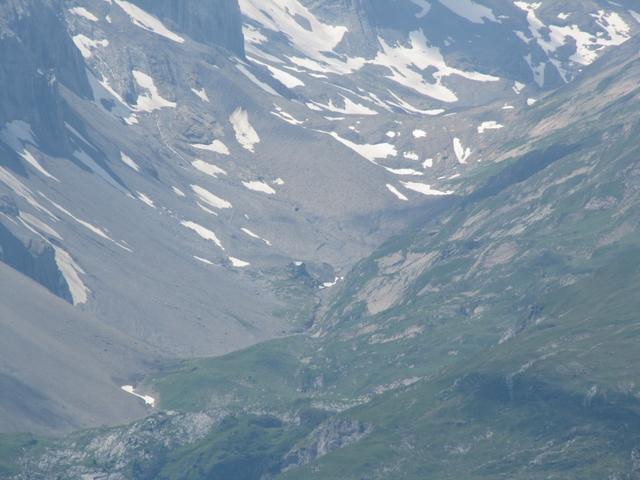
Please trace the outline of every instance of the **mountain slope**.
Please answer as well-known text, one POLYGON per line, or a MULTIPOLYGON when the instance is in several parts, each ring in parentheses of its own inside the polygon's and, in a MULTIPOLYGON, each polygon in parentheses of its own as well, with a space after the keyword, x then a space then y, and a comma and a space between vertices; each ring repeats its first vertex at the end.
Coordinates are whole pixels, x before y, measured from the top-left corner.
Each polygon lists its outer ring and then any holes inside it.
POLYGON ((2 386, 0 397, 0 431, 5 432, 30 432, 47 433, 76 429, 82 427, 125 423, 144 416, 149 412, 132 397, 123 392, 117 393, 120 386, 130 382, 131 377, 148 369, 154 361, 147 346, 135 344, 122 335, 106 327, 89 315, 75 311, 71 306, 5 265, 0 265, 2 288, 0 294, 0 322, 3 334, 0 343, 3 354, 0 369, 0 382, 2 386))
POLYGON ((632 478, 637 472, 638 380, 633 367, 637 354, 638 241, 638 134, 640 130, 638 77, 640 66, 636 39, 591 65, 574 84, 551 94, 504 129, 506 142, 496 146, 496 159, 458 179, 468 194, 451 200, 421 225, 394 238, 357 265, 337 289, 306 334, 269 342, 222 357, 167 363, 162 372, 149 376, 140 388, 157 395, 163 412, 123 429, 87 432, 62 441, 43 455, 25 456, 22 479, 36 474, 106 474, 150 478, 332 478, 480 478, 632 478), (120 447, 115 455, 107 454, 114 442, 120 447), (186 424, 191 435, 185 435, 177 425, 186 424))

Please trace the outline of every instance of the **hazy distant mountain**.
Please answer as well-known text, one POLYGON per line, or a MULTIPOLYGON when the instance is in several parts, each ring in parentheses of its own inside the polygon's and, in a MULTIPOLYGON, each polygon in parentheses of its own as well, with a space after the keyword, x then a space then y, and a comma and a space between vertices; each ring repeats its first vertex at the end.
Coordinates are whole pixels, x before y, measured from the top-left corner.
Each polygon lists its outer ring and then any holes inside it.
POLYGON ((0 432, 0 476, 22 478, 458 478, 635 478, 639 445, 634 444, 638 390, 633 372, 637 238, 638 39, 640 8, 636 1, 372 0, 6 0, 0 4, 0 261, 1 297, 0 432), (48 443, 16 432, 57 433, 98 426, 48 443), (121 389, 128 384, 147 402, 121 389))

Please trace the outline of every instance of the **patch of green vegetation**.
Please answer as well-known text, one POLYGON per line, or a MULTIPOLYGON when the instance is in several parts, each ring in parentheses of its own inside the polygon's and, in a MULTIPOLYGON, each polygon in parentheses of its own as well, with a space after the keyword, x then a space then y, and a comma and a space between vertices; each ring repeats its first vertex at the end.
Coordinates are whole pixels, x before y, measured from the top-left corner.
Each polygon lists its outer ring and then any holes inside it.
POLYGON ((258 480, 266 475, 278 473, 283 467, 283 459, 292 446, 312 429, 313 425, 305 424, 294 426, 286 424, 274 417, 264 416, 245 416, 241 417, 228 417, 206 438, 196 443, 169 452, 163 460, 163 465, 152 478, 167 480, 189 480, 219 478, 229 479, 258 480))
POLYGON ((190 360, 167 366, 162 372, 147 379, 145 384, 158 395, 160 408, 182 411, 199 411, 207 408, 225 406, 242 405, 248 409, 252 406, 269 405, 275 409, 284 405, 288 405, 297 397, 296 390, 298 386, 296 374, 303 366, 301 359, 304 353, 303 348, 305 342, 302 337, 289 337, 258 345, 220 357, 190 360))
POLYGON ((19 472, 17 461, 27 452, 34 453, 44 447, 45 441, 30 434, 0 434, 0 478, 6 478, 19 472))

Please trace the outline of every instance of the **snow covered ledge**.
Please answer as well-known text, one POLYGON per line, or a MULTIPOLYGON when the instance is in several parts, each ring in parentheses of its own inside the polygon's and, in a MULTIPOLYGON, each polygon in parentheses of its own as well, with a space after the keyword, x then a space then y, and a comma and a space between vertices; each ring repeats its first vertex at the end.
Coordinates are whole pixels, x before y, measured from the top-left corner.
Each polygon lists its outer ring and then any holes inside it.
POLYGON ((124 385, 120 387, 124 391, 141 399, 145 402, 145 404, 153 408, 155 407, 155 400, 153 397, 146 395, 142 395, 135 392, 135 388, 133 386, 129 385, 124 385))

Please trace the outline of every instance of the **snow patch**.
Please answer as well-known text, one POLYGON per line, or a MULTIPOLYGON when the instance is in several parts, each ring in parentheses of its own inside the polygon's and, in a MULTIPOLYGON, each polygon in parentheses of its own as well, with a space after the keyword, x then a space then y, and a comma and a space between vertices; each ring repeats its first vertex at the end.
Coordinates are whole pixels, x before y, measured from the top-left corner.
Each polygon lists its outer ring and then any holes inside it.
POLYGON ((192 144, 191 146, 197 149, 210 151, 218 154, 225 155, 229 155, 230 152, 227 146, 221 141, 216 139, 210 144, 192 144))
POLYGON ((78 34, 71 37, 74 43, 84 58, 87 59, 91 58, 94 49, 101 47, 106 47, 109 45, 109 41, 107 39, 99 40, 95 40, 88 37, 82 34, 78 34))
POLYGON ((272 187, 265 183, 260 181, 251 181, 247 182, 242 180, 242 183, 247 189, 258 192, 269 194, 276 194, 276 191, 272 187))
POLYGON ((323 104, 319 102, 310 102, 311 104, 316 106, 323 110, 348 115, 377 115, 378 112, 363 105, 355 102, 345 96, 340 94, 345 107, 336 106, 331 98, 327 104, 323 104))
POLYGON ((485 131, 490 130, 502 129, 504 126, 500 124, 495 121, 485 121, 481 123, 481 125, 477 127, 477 130, 479 134, 483 134, 485 131))
POLYGON ((455 93, 443 84, 443 78, 454 75, 474 81, 487 82, 499 81, 499 77, 473 72, 468 72, 448 66, 438 47, 428 45, 427 39, 422 30, 417 30, 410 33, 408 46, 397 44, 391 47, 381 36, 378 39, 383 50, 369 63, 386 67, 390 70, 391 74, 385 77, 419 93, 444 102, 456 102, 458 98, 455 93), (432 75, 436 83, 429 83, 421 73, 428 68, 435 69, 432 75))
POLYGON ((213 164, 204 161, 199 159, 192 162, 192 166, 201 172, 211 176, 217 178, 218 175, 227 175, 227 172, 223 169, 213 164))
POLYGON ((395 98, 396 102, 392 101, 387 101, 391 105, 397 107, 403 110, 408 113, 423 115, 436 116, 441 114, 446 111, 443 109, 421 109, 414 106, 407 102, 391 91, 389 90, 390 95, 395 98))
POLYGON ((191 88, 191 91, 203 101, 207 103, 210 103, 210 101, 206 91, 204 88, 199 89, 191 88))
POLYGON ((408 201, 408 198, 397 189, 397 188, 390 184, 386 184, 386 188, 394 195, 400 200, 404 201, 408 201))
POLYGON ((335 132, 321 132, 328 134, 341 143, 372 163, 377 164, 375 160, 385 159, 391 156, 397 156, 397 151, 395 146, 386 142, 375 144, 357 144, 341 137, 335 132))
POLYGON ((267 93, 276 96, 280 96, 271 86, 261 81, 254 75, 243 65, 237 63, 236 67, 244 76, 257 86, 267 93))
MULTIPOLYGON (((309 9, 296 0, 240 0, 239 4, 245 17, 250 19, 265 28, 283 35, 287 37, 290 43, 302 56, 294 56, 289 58, 294 64, 315 72, 325 73, 348 74, 364 66, 364 58, 352 58, 335 53, 335 49, 342 40, 348 29, 343 26, 334 26, 323 23, 317 19, 309 9)), ((258 37, 258 42, 263 43, 266 39, 258 37)), ((256 41, 255 35, 251 37, 256 41)))
POLYGON ((153 201, 148 196, 141 192, 137 192, 137 195, 138 199, 150 207, 155 209, 156 207, 153 201))
POLYGON ((55 238, 60 241, 63 240, 62 236, 55 230, 50 226, 33 215, 26 212, 21 211, 19 214, 20 219, 27 224, 46 236, 55 238))
POLYGON ((233 127, 237 141, 242 147, 251 152, 255 152, 254 146, 261 141, 257 133, 250 123, 249 120, 247 111, 241 108, 237 108, 229 118, 229 120, 233 127))
POLYGON ((84 18, 92 22, 97 22, 98 18, 84 7, 73 7, 68 10, 71 14, 84 18))
POLYGON ((304 82, 298 78, 291 74, 285 71, 258 60, 252 57, 246 57, 251 61, 267 68, 273 77, 284 85, 288 88, 293 89, 293 88, 305 86, 304 82))
POLYGON ((470 22, 479 24, 483 23, 487 20, 494 22, 500 23, 490 8, 479 4, 471 0, 438 0, 441 4, 457 15, 469 20, 470 22))
POLYGON ((200 186, 196 185, 191 185, 191 188, 201 201, 214 208, 221 209, 227 209, 232 208, 232 204, 229 202, 219 197, 200 186))
POLYGON ((408 189, 427 196, 444 196, 453 194, 454 192, 449 190, 447 191, 441 191, 433 188, 429 185, 423 183, 415 182, 401 182, 404 187, 408 189))
POLYGON ((470 148, 464 148, 460 139, 456 137, 453 141, 454 152, 460 164, 465 164, 472 153, 470 148))
POLYGON ((139 7, 133 4, 123 0, 114 0, 117 5, 127 14, 134 25, 178 43, 184 43, 185 39, 181 37, 165 27, 160 20, 145 11, 139 7))
POLYGON ((140 171, 140 168, 138 164, 132 159, 127 155, 125 153, 121 152, 121 161, 126 165, 135 171, 138 172, 140 171))
POLYGON ((250 266, 250 263, 239 259, 234 257, 229 256, 229 262, 230 260, 232 266, 236 268, 244 268, 250 266))
POLYGON ((541 2, 514 1, 514 5, 526 13, 530 32, 537 43, 555 67, 565 82, 570 81, 570 76, 557 53, 563 47, 570 44, 567 39, 571 39, 575 43, 574 52, 569 58, 570 61, 583 65, 589 65, 595 61, 601 51, 610 46, 618 46, 630 39, 630 27, 617 12, 607 12, 602 9, 589 15, 595 19, 598 30, 595 34, 581 30, 578 25, 545 25, 535 12, 542 6, 541 2))
POLYGON ((0 165, 0 182, 4 183, 8 187, 18 196, 24 200, 35 209, 47 214, 54 220, 58 220, 58 218, 49 210, 43 206, 35 199, 32 191, 21 182, 11 173, 0 165))
POLYGON ((47 178, 60 182, 57 178, 48 172, 26 148, 27 143, 37 147, 30 124, 20 120, 14 120, 6 124, 0 132, 0 140, 7 144, 11 148, 24 160, 32 167, 47 178))
POLYGON ((138 96, 135 107, 137 111, 151 112, 163 108, 176 108, 176 103, 167 100, 160 96, 154 82, 153 78, 142 72, 137 70, 133 70, 132 74, 140 87, 147 90, 147 93, 138 96))
POLYGON ((271 242, 261 237, 249 229, 245 227, 241 227, 241 231, 251 238, 263 241, 266 245, 271 246, 271 242))
POLYGON ((209 265, 213 265, 213 262, 210 261, 204 258, 200 257, 194 255, 193 258, 198 261, 205 264, 209 265))
POLYGON ((85 273, 68 252, 57 246, 53 245, 55 255, 55 261, 67 284, 72 298, 73 306, 83 304, 87 302, 90 291, 81 279, 80 275, 85 273))
POLYGON ((424 130, 420 129, 414 129, 412 133, 414 138, 418 139, 423 138, 427 136, 427 134, 424 130))
MULTIPOLYGON (((126 392, 143 400, 145 404, 153 408, 155 405, 155 399, 152 397, 147 395, 143 395, 136 393, 134 387, 130 385, 125 385, 121 387, 121 389, 126 392)), ((117 2, 120 0, 114 0, 117 2)))
POLYGON ((192 221, 181 221, 181 225, 191 230, 192 230, 202 238, 206 240, 211 241, 218 247, 222 250, 225 250, 222 244, 218 238, 215 233, 199 224, 192 221))

